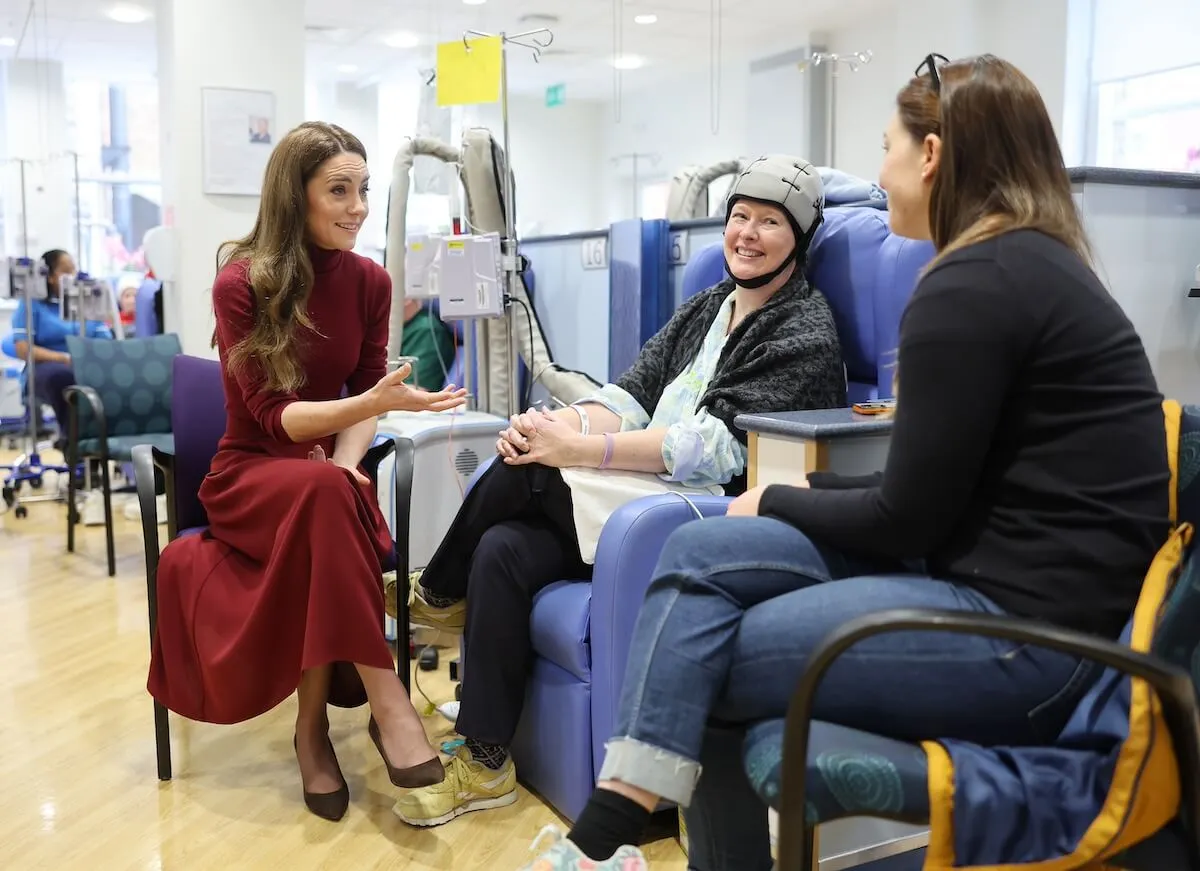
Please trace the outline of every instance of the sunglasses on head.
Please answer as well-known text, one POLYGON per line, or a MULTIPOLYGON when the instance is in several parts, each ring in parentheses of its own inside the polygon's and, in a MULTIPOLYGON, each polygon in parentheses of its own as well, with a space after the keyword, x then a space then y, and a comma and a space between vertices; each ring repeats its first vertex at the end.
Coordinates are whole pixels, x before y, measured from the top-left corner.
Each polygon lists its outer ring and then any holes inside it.
POLYGON ((920 77, 928 73, 934 93, 940 95, 941 89, 941 80, 938 71, 938 63, 946 64, 950 63, 949 59, 942 55, 937 53, 931 53, 926 57, 916 69, 915 76, 920 77))

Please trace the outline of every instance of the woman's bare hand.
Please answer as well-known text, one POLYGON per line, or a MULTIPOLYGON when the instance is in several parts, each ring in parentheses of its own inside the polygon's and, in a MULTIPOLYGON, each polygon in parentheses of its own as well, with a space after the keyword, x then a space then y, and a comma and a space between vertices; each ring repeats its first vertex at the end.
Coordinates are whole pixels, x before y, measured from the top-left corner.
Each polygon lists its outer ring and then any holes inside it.
POLYGON ((441 391, 433 392, 417 389, 403 382, 411 373, 411 366, 405 362, 396 371, 386 374, 369 392, 374 405, 384 411, 428 411, 439 412, 453 409, 463 406, 466 401, 466 390, 452 385, 441 391))

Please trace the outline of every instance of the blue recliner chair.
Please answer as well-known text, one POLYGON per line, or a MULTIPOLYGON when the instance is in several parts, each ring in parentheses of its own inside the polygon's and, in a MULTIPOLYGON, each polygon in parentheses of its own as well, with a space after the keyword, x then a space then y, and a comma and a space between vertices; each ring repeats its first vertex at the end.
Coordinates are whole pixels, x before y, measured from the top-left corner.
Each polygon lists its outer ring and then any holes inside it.
MULTIPOLYGON (((526 707, 512 748, 520 777, 568 819, 575 820, 592 791, 614 724, 634 623, 659 554, 670 531, 697 516, 691 505, 670 495, 644 498, 623 507, 609 519, 599 540, 592 582, 565 581, 544 589, 535 600, 530 629, 536 656, 526 707)), ((891 235, 886 212, 862 208, 830 208, 813 244, 808 267, 809 279, 825 293, 834 311, 846 360, 852 400, 890 395, 889 355, 897 346, 900 315, 915 286, 920 271, 933 255, 932 246, 891 235)), ((684 276, 684 298, 715 284, 724 276, 720 244, 696 253, 684 276)), ((703 516, 723 515, 729 500, 724 497, 692 497, 692 502, 703 516)))

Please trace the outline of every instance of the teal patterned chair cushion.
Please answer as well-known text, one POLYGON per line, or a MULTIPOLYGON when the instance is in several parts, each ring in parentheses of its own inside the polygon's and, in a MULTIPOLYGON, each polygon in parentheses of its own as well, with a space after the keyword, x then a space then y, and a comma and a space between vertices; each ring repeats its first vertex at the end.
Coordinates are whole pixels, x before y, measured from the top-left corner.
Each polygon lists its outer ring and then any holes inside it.
POLYGON ((1197 565, 1197 549, 1200 544, 1200 467, 1200 406, 1184 406, 1181 420, 1178 459, 1177 509, 1179 521, 1191 523, 1197 530, 1179 578, 1165 601, 1154 641, 1153 651, 1164 659, 1189 671, 1199 694, 1200 690, 1200 634, 1196 627, 1200 626, 1200 569, 1197 565))
POLYGON ((1183 405, 1180 429, 1180 443, 1178 451, 1178 482, 1177 486, 1178 508, 1178 519, 1182 522, 1188 522, 1200 527, 1200 484, 1197 480, 1200 476, 1200 406, 1192 405, 1183 405))
MULTIPOLYGON (((111 447, 113 439, 171 433, 172 374, 173 358, 182 352, 179 339, 174 333, 119 341, 68 337, 67 342, 77 384, 94 390, 100 397, 111 447)), ((85 441, 97 439, 99 434, 88 403, 79 401, 79 436, 82 446, 85 441)))
MULTIPOLYGON (((108 452, 110 459, 120 462, 132 461, 132 449, 138 445, 148 445, 160 451, 170 454, 174 454, 174 435, 170 433, 148 433, 142 435, 109 437, 108 442, 108 452)), ((81 439, 78 446, 81 456, 95 456, 100 454, 100 440, 95 438, 81 439)))
MULTIPOLYGON (((881 817, 916 823, 927 822, 929 812, 926 756, 921 746, 815 720, 811 725, 808 758, 806 814, 811 824, 852 816, 881 817)), ((752 786, 765 804, 779 810, 782 787, 782 751, 785 720, 777 719, 756 724, 747 732, 744 748, 744 766, 752 786)))

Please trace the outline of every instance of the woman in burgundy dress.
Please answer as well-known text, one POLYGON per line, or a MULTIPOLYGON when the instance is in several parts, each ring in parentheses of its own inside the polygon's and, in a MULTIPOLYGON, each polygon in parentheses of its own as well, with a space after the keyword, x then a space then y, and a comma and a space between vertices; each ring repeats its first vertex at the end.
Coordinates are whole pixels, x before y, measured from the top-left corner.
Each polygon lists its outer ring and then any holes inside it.
POLYGON ((167 708, 190 719, 224 724, 248 721, 298 692, 295 743, 306 805, 319 816, 338 821, 347 810, 349 794, 330 741, 326 705, 371 705, 368 729, 396 786, 417 787, 441 781, 444 771, 400 682, 385 637, 381 563, 393 546, 371 484, 358 467, 376 432, 377 416, 391 410, 443 410, 463 404, 465 391, 424 392, 404 385, 409 369, 385 372, 392 286, 384 269, 351 251, 368 210, 366 153, 358 138, 333 125, 306 122, 285 136, 268 159, 257 222, 247 237, 222 247, 213 298, 227 412, 226 431, 199 494, 211 524, 207 533, 177 539, 164 550, 158 568, 159 614, 147 688, 167 708))

